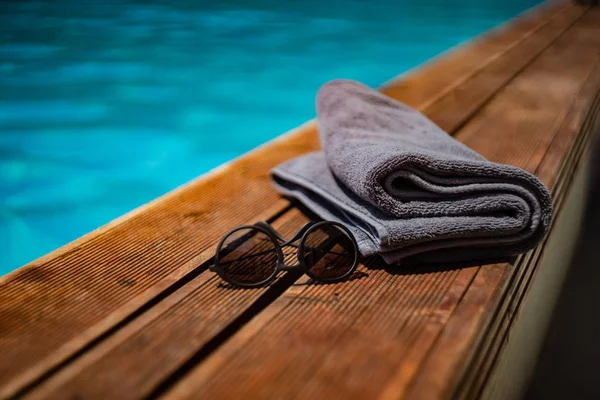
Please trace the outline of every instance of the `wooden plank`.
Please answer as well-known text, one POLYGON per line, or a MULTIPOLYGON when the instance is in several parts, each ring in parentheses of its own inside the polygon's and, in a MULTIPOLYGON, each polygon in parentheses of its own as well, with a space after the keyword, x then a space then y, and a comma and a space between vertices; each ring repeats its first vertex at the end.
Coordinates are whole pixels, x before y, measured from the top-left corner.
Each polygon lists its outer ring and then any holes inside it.
MULTIPOLYGON (((463 295, 480 303, 484 317, 492 314, 505 270, 511 267, 506 264, 485 269, 485 274, 475 275, 477 268, 469 268, 458 271, 450 269, 420 274, 410 271, 398 271, 396 275, 374 269, 377 265, 367 265, 368 278, 332 286, 310 285, 283 298, 284 307, 275 302, 264 311, 271 318, 251 322, 236 336, 178 383, 166 397, 180 398, 187 397, 228 398, 242 393, 249 397, 282 397, 319 398, 333 395, 344 398, 397 397, 410 392, 415 376, 421 376, 421 369, 447 322, 452 326, 470 323, 473 315, 457 308, 463 295), (274 314, 268 310, 272 307, 277 308, 274 314)), ((592 11, 499 93, 456 136, 497 162, 509 162, 528 169, 537 158, 536 170, 547 150, 557 151, 552 144, 555 133, 560 133, 566 115, 581 104, 577 99, 597 61, 600 44, 600 14, 592 11), (526 118, 527 113, 521 109, 532 111, 531 118, 526 118), (504 147, 503 152, 493 147, 504 147)), ((437 362, 455 364, 465 359, 467 347, 451 347, 444 350, 452 356, 449 360, 439 358, 437 362)), ((434 398, 446 392, 438 385, 428 392, 434 398)), ((465 339, 472 344, 477 330, 471 327, 471 335, 465 339)))
MULTIPOLYGON (((495 321, 486 333, 480 331, 480 335, 484 338, 483 350, 478 350, 478 361, 473 361, 476 365, 472 367, 471 371, 477 370, 482 375, 476 377, 469 375, 466 380, 476 379, 476 383, 464 383, 463 386, 473 386, 481 389, 491 368, 494 364, 498 353, 503 346, 505 338, 512 324, 535 271, 536 262, 541 256, 542 251, 538 250, 521 261, 517 269, 505 272, 512 277, 511 291, 505 294, 499 311, 495 317, 495 321)), ((539 169, 539 173, 546 184, 554 185, 553 179, 558 178, 556 194, 553 196, 555 205, 559 205, 564 194, 565 179, 560 180, 563 175, 570 176, 576 164, 569 160, 565 163, 560 163, 557 157, 558 149, 573 148, 573 153, 580 153, 581 144, 573 143, 574 134, 581 125, 587 111, 589 99, 597 88, 600 71, 597 67, 591 74, 574 108, 575 112, 567 117, 553 141, 552 145, 557 151, 548 152, 539 169), (557 171, 560 165, 562 170, 557 171)), ((587 54, 593 57, 598 55, 598 51, 592 48, 581 48, 582 54, 587 54)), ((466 399, 470 396, 467 390, 466 399)), ((592 35, 597 33, 587 32, 592 35)), ((583 131, 588 129, 584 126, 583 131)))
MULTIPOLYGON (((318 145, 314 124, 309 124, 261 148, 198 180, 193 182, 93 233, 0 279, 0 348, 4 354, 0 361, 0 375, 1 395, 11 395, 31 386, 105 337, 175 289, 180 278, 201 274, 198 265, 209 258, 218 236, 233 225, 252 220, 260 213, 273 214, 285 206, 270 187, 266 175, 271 167, 296 155, 316 149, 318 145), (242 187, 245 195, 239 195, 242 187)), ((440 92, 451 91, 454 86, 494 60, 498 54, 514 46, 573 7, 562 2, 548 7, 504 29, 490 38, 491 46, 476 45, 463 49, 460 57, 449 56, 439 60, 435 67, 418 73, 404 89, 396 87, 404 81, 390 84, 386 89, 394 96, 414 106, 439 96, 440 92), (471 64, 465 65, 458 59, 473 55, 471 64), (438 68, 448 66, 447 73, 438 74, 438 68), (424 90, 415 91, 421 81, 424 90), (435 75, 436 86, 429 84, 435 75)))
POLYGON ((577 21, 573 16, 580 16, 583 10, 579 8, 573 8, 564 12, 533 35, 526 38, 517 46, 511 48, 499 56, 485 68, 475 73, 472 77, 456 87, 446 95, 427 108, 427 113, 432 116, 432 120, 443 129, 447 131, 462 125, 472 116, 473 110, 478 110, 482 106, 495 94, 486 89, 491 86, 501 87, 505 85, 522 71, 532 60, 546 49, 569 27, 577 21))
MULTIPOLYGON (((474 394, 482 391, 496 365, 496 362, 506 343, 506 339, 520 312, 522 302, 529 288, 537 270, 535 262, 541 258, 543 249, 538 249, 522 259, 516 269, 505 271, 505 275, 510 276, 510 290, 505 292, 488 328, 479 332, 480 339, 479 344, 472 352, 470 366, 464 373, 464 377, 457 391, 461 398, 472 398, 474 394)), ((596 112, 588 116, 584 122, 581 134, 577 136, 567 158, 561 165, 556 181, 556 190, 553 194, 554 205, 561 205, 567 191, 568 181, 577 167, 579 158, 590 142, 590 122, 597 118, 600 100, 597 95, 592 109, 596 112)), ((565 126, 567 135, 569 132, 569 118, 565 126)), ((593 75, 590 80, 598 81, 599 75, 593 75)), ((597 67, 595 73, 600 72, 597 67)))
MULTIPOLYGON (((248 310, 252 305, 268 302, 290 285, 284 280, 271 286, 254 290, 243 290, 220 284, 219 277, 207 272, 200 275, 160 303, 109 338, 56 375, 39 390, 30 394, 30 398, 43 397, 70 398, 75 392, 87 398, 107 399, 141 397, 152 391, 166 373, 173 372, 185 360, 217 336, 225 326, 241 322, 235 320, 252 316, 256 310, 248 310), (60 387, 68 383, 68 392, 51 389, 60 387), (118 385, 109 384, 116 378, 120 381, 118 385)), ((273 226, 285 236, 291 236, 306 219, 300 216, 287 213, 273 222, 273 226)), ((286 261, 291 261, 296 255, 291 252, 286 261)))
POLYGON ((394 79, 382 88, 382 92, 388 96, 399 99, 415 108, 423 110, 451 92, 456 87, 468 80, 481 69, 493 62, 499 57, 542 29, 551 21, 564 12, 573 12, 569 1, 550 1, 532 9, 523 15, 473 40, 466 46, 460 46, 453 48, 413 70, 394 79))
MULTIPOLYGON (((471 353, 467 358, 476 358, 473 353, 480 347, 472 343, 486 336, 491 338, 498 329, 498 326, 493 327, 491 321, 484 320, 488 317, 487 309, 494 308, 498 314, 496 318, 500 320, 508 316, 502 312, 500 305, 494 305, 493 300, 499 298, 497 291, 503 289, 513 270, 499 265, 480 269, 469 289, 459 304, 451 321, 444 329, 430 352, 430 355, 424 364, 417 380, 413 383, 409 398, 430 398, 437 393, 449 394, 452 389, 448 383, 457 381, 459 377, 477 369, 476 363, 490 354, 481 350, 478 360, 466 363, 457 355, 471 353), (496 290, 488 290, 495 286, 496 290), (489 329, 484 329, 487 323, 489 329)), ((574 142, 583 126, 590 107, 590 102, 600 87, 600 63, 588 77, 569 114, 557 132, 549 149, 535 173, 550 187, 554 187, 553 196, 555 207, 560 206, 560 197, 566 191, 554 184, 563 174, 566 181, 569 173, 558 174, 559 167, 567 165, 572 166, 576 164, 568 157, 561 161, 561 156, 573 149, 576 154, 577 147, 574 142)), ((501 343, 502 339, 497 340, 501 343)))
POLYGON ((582 222, 587 185, 588 156, 587 152, 581 158, 563 202, 560 213, 557 217, 554 228, 546 243, 541 259, 526 290, 526 294, 520 302, 515 320, 510 326, 510 332, 504 339, 501 352, 494 363, 493 369, 484 381, 484 386, 479 398, 491 399, 524 398, 549 328, 550 319, 557 305, 557 301, 572 259, 576 251, 576 242, 582 222))

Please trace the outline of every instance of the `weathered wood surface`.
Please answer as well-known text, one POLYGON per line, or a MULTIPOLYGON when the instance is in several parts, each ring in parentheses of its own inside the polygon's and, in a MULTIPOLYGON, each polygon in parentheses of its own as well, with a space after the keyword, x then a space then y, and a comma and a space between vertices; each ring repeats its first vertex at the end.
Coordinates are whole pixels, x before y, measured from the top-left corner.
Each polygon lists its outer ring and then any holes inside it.
MULTIPOLYGON (((275 194, 268 181, 267 170, 284 160, 318 148, 315 125, 310 123, 261 148, 0 279, 0 397, 22 396, 48 398, 134 398, 159 396, 232 398, 241 393, 251 397, 371 396, 429 398, 453 393, 468 396, 481 391, 535 270, 543 246, 510 264, 430 271, 414 268, 386 268, 374 259, 361 266, 362 278, 335 285, 316 285, 290 274, 280 277, 272 287, 254 290, 238 290, 222 286, 206 268, 220 235, 234 225, 268 219, 285 234, 291 234, 307 218, 275 194)), ((589 107, 599 85, 600 13, 565 2, 550 2, 469 45, 449 53, 382 88, 385 93, 419 109, 460 140, 493 161, 514 164, 535 173, 552 189, 558 211, 574 168, 586 144, 589 107)))

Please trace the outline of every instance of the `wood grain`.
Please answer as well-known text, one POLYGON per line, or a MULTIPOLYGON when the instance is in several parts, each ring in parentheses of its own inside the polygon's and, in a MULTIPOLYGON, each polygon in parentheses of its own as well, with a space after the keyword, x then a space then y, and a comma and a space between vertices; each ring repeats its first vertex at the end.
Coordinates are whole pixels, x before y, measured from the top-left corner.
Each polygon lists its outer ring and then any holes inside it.
MULTIPOLYGON (((537 270, 537 263, 542 257, 544 248, 540 247, 521 259, 515 269, 505 271, 509 283, 509 289, 504 292, 496 311, 486 329, 482 329, 479 333, 480 338, 478 346, 474 346, 473 359, 466 368, 463 379, 457 389, 457 394, 462 398, 468 399, 478 395, 482 392, 489 377, 496 365, 496 361, 506 342, 506 338, 520 313, 521 304, 526 295, 537 270)), ((598 121, 598 112, 600 108, 600 97, 596 95, 590 112, 580 127, 580 131, 569 150, 567 155, 559 165, 558 173, 555 179, 555 189, 553 193, 553 201, 556 207, 560 207, 569 188, 570 181, 581 157, 588 147, 591 140, 592 124, 598 121)), ((574 112, 573 118, 567 118, 563 125, 565 134, 569 133, 569 127, 576 120, 578 112, 574 112)), ((599 75, 590 76, 590 82, 595 82, 595 90, 598 90, 599 75)), ((599 72, 598 66, 594 72, 599 72)))
MULTIPOLYGON (((506 268, 500 265, 491 267, 481 268, 458 307, 453 318, 446 326, 431 351, 431 355, 423 366, 419 377, 413 384, 409 398, 431 398, 433 390, 448 396, 452 390, 450 382, 456 382, 458 376, 465 376, 465 382, 477 374, 480 362, 500 350, 508 329, 499 331, 500 321, 512 317, 505 312, 510 309, 508 301, 519 301, 519 295, 512 299, 505 290, 503 297, 507 303, 494 305, 491 301, 500 299, 496 291, 503 290, 507 282, 515 272, 513 268, 506 268), (462 352, 469 352, 470 362, 463 362, 460 357, 455 357, 462 352), (485 313, 490 308, 495 309, 495 314, 485 313), (496 284, 495 291, 488 290, 496 284), (495 347, 489 347, 495 341, 495 347)), ((585 139, 586 122, 590 120, 589 109, 597 109, 595 105, 591 104, 590 99, 598 100, 597 93, 600 86, 600 64, 596 64, 595 69, 591 72, 570 111, 557 132, 536 173, 549 187, 553 187, 553 199, 556 209, 560 208, 560 201, 566 190, 565 184, 577 163, 579 145, 575 139, 585 139)), ((524 264, 522 259, 516 265, 524 264)), ((514 283, 518 280, 513 276, 514 283)))
MULTIPOLYGON (((277 197, 266 177, 269 169, 283 160, 318 148, 315 125, 310 123, 167 195, 0 280, 0 398, 31 390, 31 396, 57 398, 85 394, 85 398, 129 398, 149 395, 168 386, 185 366, 206 356, 225 333, 261 311, 239 334, 243 337, 260 321, 268 321, 299 301, 323 297, 322 312, 350 323, 370 309, 358 304, 365 290, 374 292, 372 300, 389 316, 399 312, 410 324, 411 334, 392 351, 405 352, 409 340, 431 343, 437 337, 477 272, 477 268, 432 272, 429 276, 410 271, 392 276, 375 261, 361 268, 367 276, 347 283, 357 289, 348 315, 339 316, 327 308, 333 286, 295 285, 278 297, 294 280, 280 281, 274 288, 255 291, 219 290, 215 279, 200 266, 211 257, 218 236, 232 226, 280 214, 275 220, 287 233, 305 220, 298 211, 281 212, 288 204, 277 197), (405 304, 393 304, 393 287, 406 288, 405 304), (431 325, 431 314, 439 321, 431 325)), ((389 83, 382 91, 421 110, 453 132, 540 55, 556 48, 562 34, 586 11, 564 2, 551 2, 473 43, 443 56, 411 74, 389 83), (471 90, 476 96, 476 101, 468 101, 471 90)), ((402 379, 413 376, 428 353, 413 348, 402 379)), ((338 370, 336 355, 320 367, 327 377, 338 370)), ((346 363, 367 350, 359 346, 344 354, 346 363)), ((340 338, 351 345, 362 336, 340 331, 340 338)), ((552 139, 544 138, 535 153, 542 158, 552 139)), ((556 161, 569 148, 568 141, 555 154, 556 161)), ((314 383, 307 391, 320 392, 326 385, 314 383)), ((215 359, 229 359, 222 355, 227 346, 214 353, 215 359)), ((382 335, 396 327, 383 324, 382 335)), ((387 354, 386 343, 378 355, 387 354)), ((594 34, 593 26, 581 28, 594 34)), ((371 363, 377 362, 373 353, 371 363)))
MULTIPOLYGON (((245 312, 260 297, 252 296, 244 298, 238 307, 233 308, 229 302, 216 299, 211 286, 208 285, 189 295, 197 300, 179 300, 182 304, 168 298, 164 300, 176 308, 190 301, 197 301, 219 305, 218 310, 211 308, 213 312, 228 309, 227 318, 210 321, 212 330, 200 332, 189 319, 179 319, 175 322, 167 318, 173 310, 157 307, 148 312, 152 317, 144 316, 157 321, 154 328, 149 328, 143 323, 133 323, 129 325, 112 338, 71 364, 32 393, 32 397, 51 394, 52 397, 67 397, 74 394, 84 394, 88 397, 119 397, 121 393, 130 396, 147 396, 153 392, 162 379, 166 379, 191 357, 202 350, 211 340, 233 320, 245 312), (173 336, 177 331, 177 337, 186 337, 191 346, 187 350, 182 348, 176 355, 166 344, 160 346, 156 344, 173 336), (152 343, 153 351, 147 354, 139 349, 138 338, 141 334, 145 337, 144 344, 152 343), (123 376, 126 372, 127 377, 118 388, 106 384, 115 376, 123 376), (120 360, 135 360, 136 367, 132 369, 130 363, 120 363, 120 360), (160 369, 153 368, 152 361, 161 365, 160 369), (165 316, 157 318, 163 312, 165 316)), ((556 18, 565 30, 571 23, 565 24, 565 16, 569 17, 571 22, 581 16, 581 9, 577 13, 568 8, 562 12, 557 14, 556 18)), ((554 40, 556 33, 554 23, 551 30, 538 29, 535 34, 544 37, 543 42, 554 40)), ((502 88, 502 82, 491 81, 486 90, 492 94, 502 88)), ((292 212, 296 222, 299 227, 304 218, 297 212, 292 212)), ((205 282, 207 273, 203 273, 189 285, 194 285, 196 281, 205 282)), ((484 68, 494 68, 495 62, 501 62, 498 57, 493 62, 487 63, 484 68)), ((535 53, 531 53, 529 60, 535 59, 535 53)), ((472 104, 473 111, 480 105, 472 104)), ((171 296, 178 299, 179 292, 171 296)))
MULTIPOLYGON (((452 373, 466 357, 480 330, 479 324, 494 313, 498 299, 507 289, 504 285, 513 269, 507 264, 457 270, 448 269, 420 274, 415 271, 382 274, 374 265, 367 264, 369 277, 335 287, 309 285, 291 301, 286 296, 284 307, 273 302, 278 312, 259 328, 254 327, 252 322, 239 332, 247 340, 232 339, 180 382, 167 396, 174 398, 189 397, 228 398, 238 393, 257 398, 318 398, 332 396, 347 398, 395 397, 436 398, 449 393, 458 380, 452 373), (444 347, 438 348, 446 357, 434 355, 436 343, 444 347), (442 373, 440 380, 435 375, 435 371, 442 373), (255 333, 248 336, 246 329, 255 333)), ((597 62, 600 47, 599 14, 595 12, 586 15, 498 93, 455 136, 496 162, 511 163, 537 172, 547 151, 562 151, 553 145, 556 135, 573 133, 561 128, 567 115, 580 113, 589 107, 592 96, 586 88, 586 83, 597 62), (588 93, 587 102, 578 101, 578 97, 588 93)), ((520 288, 510 298, 518 298, 522 293, 520 288)), ((561 159, 568 157, 563 147, 561 159)), ((527 259, 534 260, 535 250, 527 259)), ((570 165, 579 157, 572 157, 570 165)))

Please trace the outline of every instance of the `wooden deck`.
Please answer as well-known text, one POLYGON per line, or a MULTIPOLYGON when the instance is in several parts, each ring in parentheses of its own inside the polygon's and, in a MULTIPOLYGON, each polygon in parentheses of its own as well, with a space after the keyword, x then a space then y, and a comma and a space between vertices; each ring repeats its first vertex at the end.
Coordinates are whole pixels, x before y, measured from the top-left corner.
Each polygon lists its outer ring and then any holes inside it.
MULTIPOLYGON (((364 261, 361 278, 334 285, 319 285, 293 274, 284 274, 269 288, 244 290, 225 287, 207 269, 220 235, 235 225, 267 219, 286 236, 294 232, 307 218, 297 209, 277 195, 268 181, 268 169, 287 159, 318 148, 315 124, 311 122, 0 279, 0 398, 100 399, 167 398, 446 398, 503 397, 496 388, 502 385, 502 361, 529 295, 552 246, 543 244, 509 264, 431 270, 413 267, 389 268, 373 258, 364 261)), ((561 213, 575 172, 587 148, 600 106, 600 9, 590 9, 564 1, 550 1, 465 46, 457 48, 381 88, 383 92, 420 110, 456 138, 492 161, 515 165, 536 174, 552 191, 557 216, 561 213)), ((554 226, 548 241, 560 231, 554 226)))

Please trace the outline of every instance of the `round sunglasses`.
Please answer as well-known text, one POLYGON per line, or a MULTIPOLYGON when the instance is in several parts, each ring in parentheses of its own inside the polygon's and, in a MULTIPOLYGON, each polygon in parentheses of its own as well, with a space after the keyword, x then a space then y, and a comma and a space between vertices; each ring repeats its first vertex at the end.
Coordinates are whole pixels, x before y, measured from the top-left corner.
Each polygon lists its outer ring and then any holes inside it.
POLYGON ((336 282, 348 278, 356 270, 359 255, 357 242, 349 229, 339 223, 330 221, 308 222, 290 239, 286 240, 266 222, 259 222, 253 225, 243 225, 235 228, 226 233, 218 244, 213 265, 209 269, 217 273, 223 280, 233 285, 243 287, 258 287, 270 283, 280 271, 301 271, 317 281, 324 282, 336 282), (282 248, 288 246, 297 248, 298 265, 285 265, 282 248))

